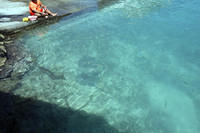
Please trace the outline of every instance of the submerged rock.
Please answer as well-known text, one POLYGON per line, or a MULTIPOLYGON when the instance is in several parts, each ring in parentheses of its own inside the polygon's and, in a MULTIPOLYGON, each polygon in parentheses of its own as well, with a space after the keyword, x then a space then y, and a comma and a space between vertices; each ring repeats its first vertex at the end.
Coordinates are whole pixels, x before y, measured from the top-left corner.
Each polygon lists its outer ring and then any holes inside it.
POLYGON ((3 92, 11 92, 11 93, 16 90, 20 88, 21 87, 20 84, 21 86, 21 81, 19 80, 5 79, 7 80, 0 80, 0 91, 3 92))
POLYGON ((6 53, 7 52, 5 46, 0 46, 0 50, 1 50, 6 53))
MULTIPOLYGON (((1 66, 0 73, 0 80, 3 79, 5 79, 11 76, 12 68, 12 66, 10 65, 5 64, 1 66)), ((0 85, 0 87, 1 87, 1 86, 0 85)))
POLYGON ((100 81, 100 79, 101 75, 104 70, 104 66, 102 65, 100 61, 99 62, 96 58, 89 56, 84 56, 79 60, 78 64, 79 68, 79 73, 76 78, 78 83, 82 85, 96 86, 94 85, 100 81))
POLYGON ((10 78, 14 79, 21 78, 24 74, 30 70, 31 65, 33 61, 31 54, 21 45, 16 42, 14 43, 7 44, 4 46, 0 46, 0 53, 1 57, 0 59, 1 63, 0 64, 1 68, 0 75, 0 79, 10 78))

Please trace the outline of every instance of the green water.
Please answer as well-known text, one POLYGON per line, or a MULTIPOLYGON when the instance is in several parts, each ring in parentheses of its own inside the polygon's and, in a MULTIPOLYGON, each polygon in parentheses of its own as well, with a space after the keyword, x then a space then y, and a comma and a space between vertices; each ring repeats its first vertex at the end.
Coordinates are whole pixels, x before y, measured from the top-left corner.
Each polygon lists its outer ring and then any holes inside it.
MULTIPOLYGON (((100 10, 62 19, 59 23, 41 28, 42 27, 27 32, 20 40, 37 58, 37 65, 23 79, 22 86, 13 93, 25 97, 30 97, 66 108, 70 107, 76 110, 82 110, 90 114, 95 114, 105 119, 109 124, 120 132, 133 133, 198 133, 200 129, 199 124, 200 81, 199 77, 200 71, 200 62, 199 58, 200 42, 199 36, 200 32, 199 24, 200 20, 200 9, 198 6, 200 3, 198 0, 194 0, 187 2, 178 0, 161 2, 141 2, 127 1, 120 2, 100 10)), ((80 131, 71 128, 70 132, 76 133, 80 131)), ((92 133, 96 131, 90 129, 92 133)))

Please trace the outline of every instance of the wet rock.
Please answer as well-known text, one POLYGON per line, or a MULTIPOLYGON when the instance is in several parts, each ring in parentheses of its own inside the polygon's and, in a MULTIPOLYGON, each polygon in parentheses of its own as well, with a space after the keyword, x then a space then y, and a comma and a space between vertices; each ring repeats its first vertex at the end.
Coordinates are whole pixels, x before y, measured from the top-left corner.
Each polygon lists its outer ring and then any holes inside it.
POLYGON ((9 44, 14 42, 13 41, 4 41, 5 44, 9 44))
POLYGON ((0 42, 0 45, 4 45, 4 42, 0 42))
POLYGON ((2 56, 1 57, 2 53, 6 53, 7 52, 5 46, 1 46, 0 44, 0 54, 1 58, 2 56))
POLYGON ((13 67, 13 70, 11 74, 11 78, 14 79, 18 78, 19 79, 23 77, 30 69, 30 64, 24 59, 20 61, 15 63, 13 67))
POLYGON ((7 79, 5 80, 0 80, 0 91, 3 92, 13 92, 21 87, 20 84, 21 86, 21 81, 19 80, 15 80, 7 79))
POLYGON ((4 51, 0 49, 0 57, 6 57, 6 52, 4 52, 4 51))
POLYGON ((0 67, 4 66, 7 59, 4 57, 0 57, 0 67))
POLYGON ((4 67, 1 67, 0 75, 0 79, 10 78, 14 80, 17 80, 22 78, 22 76, 30 70, 33 60, 32 56, 31 55, 25 48, 20 45, 21 44, 16 42, 8 45, 6 45, 6 50, 4 46, 0 47, 1 53, 2 56, 7 57, 6 63, 3 59, 1 65, 4 67))
POLYGON ((19 78, 19 79, 23 77, 30 69, 32 65, 33 61, 33 57, 32 59, 31 54, 30 55, 27 51, 23 50, 23 53, 21 50, 21 54, 16 57, 16 60, 18 61, 14 62, 13 67, 12 74, 11 72, 11 77, 12 79, 19 78))
POLYGON ((0 41, 3 41, 5 38, 6 37, 2 34, 0 34, 0 41))
MULTIPOLYGON (((0 80, 3 79, 9 78, 10 77, 13 70, 12 71, 12 66, 11 65, 7 65, 5 64, 2 68, 1 66, 0 73, 0 80)), ((0 87, 2 87, 1 85, 0 87)))

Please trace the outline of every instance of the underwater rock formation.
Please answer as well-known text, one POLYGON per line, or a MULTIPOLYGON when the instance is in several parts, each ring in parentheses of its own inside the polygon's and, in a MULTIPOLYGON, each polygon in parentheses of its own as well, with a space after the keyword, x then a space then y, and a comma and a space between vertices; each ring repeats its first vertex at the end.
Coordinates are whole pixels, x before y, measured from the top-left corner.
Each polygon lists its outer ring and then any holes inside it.
POLYGON ((84 56, 81 58, 80 59, 78 63, 79 69, 79 73, 76 78, 78 83, 84 85, 94 86, 99 80, 100 82, 100 76, 104 70, 104 66, 99 62, 98 61, 96 58, 89 56, 84 56))
POLYGON ((16 42, 14 42, 15 38, 9 36, 5 36, 1 34, 0 35, 1 41, 3 45, 0 45, 0 90, 6 92, 13 89, 13 86, 15 89, 16 84, 18 84, 20 79, 24 76, 24 74, 28 72, 33 62, 33 59, 30 53, 20 44, 16 42), (12 38, 14 39, 11 39, 12 38))
POLYGON ((2 66, 0 73, 0 79, 7 78, 11 77, 12 75, 12 78, 17 78, 15 77, 23 76, 29 69, 30 65, 32 62, 32 58, 29 52, 24 49, 20 44, 16 44, 13 42, 14 43, 6 44, 4 45, 6 46, 2 46, 2 51, 6 52, 6 56, 3 57, 8 59, 6 61, 4 65, 5 66, 2 66))

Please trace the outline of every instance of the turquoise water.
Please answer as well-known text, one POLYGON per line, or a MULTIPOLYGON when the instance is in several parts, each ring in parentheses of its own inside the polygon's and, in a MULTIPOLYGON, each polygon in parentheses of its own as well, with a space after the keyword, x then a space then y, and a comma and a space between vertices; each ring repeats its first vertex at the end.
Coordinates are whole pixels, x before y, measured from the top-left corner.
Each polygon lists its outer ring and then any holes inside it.
POLYGON ((199 25, 200 21, 200 1, 196 0, 189 1, 177 0, 156 4, 145 3, 137 5, 135 1, 126 1, 123 3, 117 3, 98 11, 86 13, 70 18, 64 18, 59 23, 41 28, 41 27, 28 32, 20 39, 24 44, 37 58, 37 63, 34 68, 23 79, 21 88, 15 91, 15 94, 25 97, 31 97, 63 107, 70 107, 74 109, 80 110, 103 117, 112 127, 116 128, 119 132, 130 133, 198 133, 200 130, 200 84, 200 68, 200 45, 200 29, 199 25), (141 8, 145 5, 145 9, 141 8))

